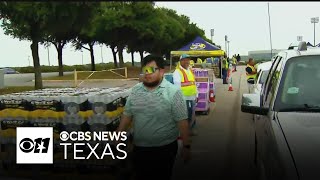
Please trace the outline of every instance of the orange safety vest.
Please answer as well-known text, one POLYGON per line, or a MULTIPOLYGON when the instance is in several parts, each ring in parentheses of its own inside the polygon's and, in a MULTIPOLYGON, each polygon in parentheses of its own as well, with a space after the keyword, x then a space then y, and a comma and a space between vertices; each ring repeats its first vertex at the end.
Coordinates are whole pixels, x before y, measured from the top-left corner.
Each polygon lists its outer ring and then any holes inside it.
POLYGON ((192 70, 190 68, 191 73, 189 74, 187 74, 185 70, 178 67, 177 69, 181 77, 184 77, 182 78, 181 79, 181 89, 184 96, 192 96, 196 95, 197 89, 195 82, 195 77, 192 70))

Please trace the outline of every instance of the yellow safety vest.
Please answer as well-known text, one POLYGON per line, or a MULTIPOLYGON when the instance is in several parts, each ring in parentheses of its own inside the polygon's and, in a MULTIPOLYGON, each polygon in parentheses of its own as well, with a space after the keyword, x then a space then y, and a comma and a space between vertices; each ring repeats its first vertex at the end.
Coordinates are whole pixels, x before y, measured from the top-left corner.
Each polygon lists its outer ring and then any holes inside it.
POLYGON ((177 68, 177 69, 180 75, 181 79, 181 89, 184 96, 192 96, 196 95, 197 89, 195 82, 195 78, 193 73, 191 69, 190 68, 191 73, 189 75, 184 69, 178 68, 177 68))
POLYGON ((193 60, 190 60, 190 66, 192 66, 193 67, 195 63, 194 62, 193 60))
POLYGON ((200 64, 203 62, 201 58, 197 58, 197 63, 201 63, 200 64))
POLYGON ((223 69, 228 69, 228 62, 226 58, 223 58, 222 63, 223 61, 222 65, 223 69), (225 65, 224 63, 225 61, 225 65))
MULTIPOLYGON (((247 81, 249 79, 255 79, 256 78, 256 74, 249 74, 246 72, 247 77, 247 81)), ((247 67, 251 68, 253 72, 254 70, 255 72, 255 67, 251 66, 252 65, 247 64, 247 67)))
POLYGON ((235 57, 233 57, 232 60, 233 60, 233 64, 236 64, 237 61, 235 57))

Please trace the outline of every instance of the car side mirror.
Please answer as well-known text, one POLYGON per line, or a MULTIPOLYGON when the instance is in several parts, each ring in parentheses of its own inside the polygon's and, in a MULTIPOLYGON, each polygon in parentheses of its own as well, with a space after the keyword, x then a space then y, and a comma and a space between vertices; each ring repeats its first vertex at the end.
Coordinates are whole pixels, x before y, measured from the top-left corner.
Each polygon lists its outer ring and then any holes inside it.
POLYGON ((267 115, 269 110, 269 108, 261 107, 260 98, 260 94, 243 94, 242 98, 241 111, 244 112, 254 114, 263 115, 267 115))

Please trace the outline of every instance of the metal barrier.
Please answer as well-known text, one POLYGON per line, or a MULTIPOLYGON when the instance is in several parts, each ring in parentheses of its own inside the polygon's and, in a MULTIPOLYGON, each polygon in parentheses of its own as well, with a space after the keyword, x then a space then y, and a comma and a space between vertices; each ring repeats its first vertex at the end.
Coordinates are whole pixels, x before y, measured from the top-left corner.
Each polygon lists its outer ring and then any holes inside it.
POLYGON ((95 71, 76 71, 76 68, 74 71, 74 87, 78 87, 79 86, 84 82, 87 80, 95 73, 109 71, 107 72, 111 72, 122 77, 126 79, 128 78, 128 74, 127 67, 123 67, 125 68, 107 69, 109 70, 95 71), (90 72, 92 73, 88 76, 78 84, 78 72, 90 72), (124 76, 116 72, 113 71, 118 70, 120 70, 123 69, 125 70, 125 74, 124 76))

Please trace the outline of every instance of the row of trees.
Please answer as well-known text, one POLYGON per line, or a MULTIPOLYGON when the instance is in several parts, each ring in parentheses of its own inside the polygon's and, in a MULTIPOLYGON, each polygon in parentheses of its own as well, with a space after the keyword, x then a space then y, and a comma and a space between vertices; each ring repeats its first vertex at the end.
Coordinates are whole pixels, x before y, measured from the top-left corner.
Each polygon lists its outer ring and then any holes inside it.
POLYGON ((0 4, 0 17, 5 34, 21 40, 27 40, 31 42, 31 49, 33 58, 35 73, 35 89, 43 88, 42 81, 40 63, 38 52, 39 45, 43 45, 47 46, 53 44, 56 48, 58 54, 59 76, 63 76, 63 49, 67 43, 72 43, 76 50, 86 49, 90 51, 91 61, 91 70, 95 71, 94 45, 99 44, 103 44, 111 49, 113 55, 114 67, 124 67, 123 54, 124 50, 131 54, 132 60, 132 65, 134 65, 133 53, 138 52, 142 60, 144 52, 152 53, 167 57, 169 59, 171 50, 175 50, 179 48, 192 40, 197 36, 201 36, 209 42, 211 41, 205 37, 204 32, 185 15, 178 15, 175 10, 155 7, 155 2, 16 2, 2 1, 0 4))

